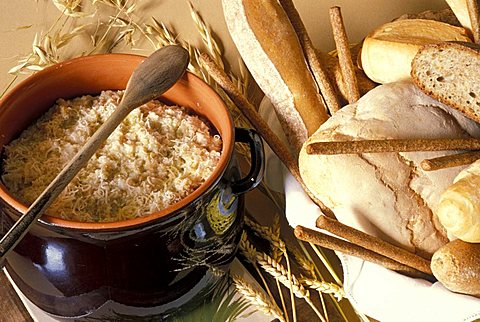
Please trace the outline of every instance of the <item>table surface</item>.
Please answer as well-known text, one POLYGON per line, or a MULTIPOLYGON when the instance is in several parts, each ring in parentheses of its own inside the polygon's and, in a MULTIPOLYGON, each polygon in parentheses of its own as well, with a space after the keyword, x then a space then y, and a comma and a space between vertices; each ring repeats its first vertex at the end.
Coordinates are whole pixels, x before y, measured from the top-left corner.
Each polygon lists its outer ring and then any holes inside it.
POLYGON ((16 293, 13 287, 8 280, 3 270, 0 270, 0 311, 2 316, 1 321, 9 322, 24 321, 33 321, 33 320, 20 299, 16 293))

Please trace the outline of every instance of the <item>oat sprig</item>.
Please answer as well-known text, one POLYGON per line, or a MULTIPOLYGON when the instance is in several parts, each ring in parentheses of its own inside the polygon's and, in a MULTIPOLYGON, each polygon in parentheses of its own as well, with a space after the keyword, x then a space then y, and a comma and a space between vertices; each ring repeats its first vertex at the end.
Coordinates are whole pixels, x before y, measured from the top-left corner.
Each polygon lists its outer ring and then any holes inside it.
POLYGON ((78 18, 90 16, 92 15, 87 13, 82 12, 82 0, 52 0, 52 2, 64 15, 69 16, 74 18, 78 18))
POLYGON ((198 31, 202 38, 202 39, 208 50, 208 52, 213 59, 222 69, 225 67, 222 58, 222 52, 218 43, 213 36, 211 30, 204 21, 201 17, 198 12, 190 1, 188 1, 189 6, 192 19, 196 25, 198 31))

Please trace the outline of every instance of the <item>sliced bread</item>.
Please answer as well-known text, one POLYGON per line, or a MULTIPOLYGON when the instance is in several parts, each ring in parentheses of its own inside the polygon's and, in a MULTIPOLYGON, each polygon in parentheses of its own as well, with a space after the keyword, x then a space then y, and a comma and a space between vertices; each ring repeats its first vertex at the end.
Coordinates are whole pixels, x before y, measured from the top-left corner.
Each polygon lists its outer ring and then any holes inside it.
POLYGON ((458 110, 475 121, 480 122, 480 46, 471 43, 446 42, 438 44, 425 46, 419 50, 412 62, 412 70, 411 75, 414 82, 420 89, 428 95, 449 106, 458 110))

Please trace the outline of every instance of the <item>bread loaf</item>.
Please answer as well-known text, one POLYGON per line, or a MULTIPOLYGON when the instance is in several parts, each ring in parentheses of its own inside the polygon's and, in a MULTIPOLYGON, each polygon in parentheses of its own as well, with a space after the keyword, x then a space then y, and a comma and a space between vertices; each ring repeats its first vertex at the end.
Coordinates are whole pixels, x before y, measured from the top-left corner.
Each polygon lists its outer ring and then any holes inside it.
POLYGON ((259 1, 255 0, 223 0, 223 9, 228 29, 236 46, 246 65, 259 86, 272 103, 284 131, 295 153, 298 154, 302 144, 328 117, 327 113, 317 89, 316 84, 307 66, 302 49, 293 27, 283 9, 276 0, 259 1))
POLYGON ((424 45, 437 43, 448 40, 463 41, 467 42, 470 41, 464 28, 452 26, 448 24, 432 20, 416 19, 405 19, 387 23, 379 27, 370 33, 364 40, 361 55, 361 67, 369 78, 378 83, 387 83, 402 80, 410 79, 411 64, 412 60, 419 49, 424 45))
POLYGON ((475 121, 480 122, 480 84, 478 80, 480 76, 480 46, 470 43, 445 42, 443 43, 426 46, 419 50, 412 63, 412 78, 416 85, 423 91, 441 102, 458 110, 475 121))
POLYGON ((446 23, 455 26, 462 26, 454 13, 449 7, 445 9, 439 11, 429 10, 418 13, 410 13, 404 14, 395 20, 412 19, 420 19, 433 20, 446 23))
POLYGON ((310 155, 306 153, 306 146, 311 143, 321 141, 355 140, 360 139, 457 138, 472 136, 480 137, 480 130, 476 123, 464 117, 459 113, 425 95, 410 82, 399 82, 378 86, 366 94, 355 104, 345 106, 320 127, 318 131, 305 143, 299 157, 299 165, 302 177, 309 190, 337 215, 340 221, 424 256, 429 256, 448 241, 445 231, 431 209, 437 205, 440 195, 451 183, 461 168, 453 168, 428 172, 422 170, 419 166, 422 159, 443 155, 447 152, 372 153, 340 155, 310 155))
POLYGON ((468 0, 446 0, 446 1, 463 27, 465 27, 469 31, 471 35, 478 34, 479 30, 478 21, 478 11, 479 7, 478 5, 478 1, 472 1, 472 4, 474 4, 473 8, 471 8, 472 12, 477 17, 471 17, 468 6, 468 0))
POLYGON ((467 242, 480 243, 480 199, 479 195, 480 189, 480 161, 477 161, 467 168, 460 172, 455 179, 453 184, 445 190, 442 194, 437 208, 436 213, 440 221, 447 231, 455 237, 467 242))
POLYGON ((441 248, 434 253, 431 262, 431 268, 434 275, 446 288, 454 292, 472 295, 480 297, 480 244, 467 243, 460 240, 454 240, 441 248))

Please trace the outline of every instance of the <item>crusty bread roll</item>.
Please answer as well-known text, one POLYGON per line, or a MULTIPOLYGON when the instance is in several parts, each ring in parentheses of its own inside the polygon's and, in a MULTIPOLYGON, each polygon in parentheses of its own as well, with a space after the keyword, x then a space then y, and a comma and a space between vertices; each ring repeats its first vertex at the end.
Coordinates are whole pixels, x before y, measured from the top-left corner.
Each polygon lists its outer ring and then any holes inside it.
POLYGON ((480 159, 467 168, 461 171, 455 179, 453 184, 442 193, 440 200, 435 212, 447 232, 460 239, 467 242, 480 243, 480 159))
POLYGON ((472 295, 480 297, 480 244, 468 243, 458 240, 454 240, 436 251, 433 256, 431 262, 431 268, 434 275, 446 288, 454 292, 472 295))
POLYGON ((228 29, 236 46, 246 65, 259 86, 272 103, 284 131, 295 153, 298 154, 302 144, 328 117, 325 107, 318 92, 315 82, 307 66, 302 49, 294 29, 280 4, 275 0, 258 1, 254 0, 223 0, 223 10, 228 29))
POLYGON ((446 234, 432 210, 437 205, 440 195, 451 183, 461 169, 455 168, 426 172, 418 166, 423 159, 447 154, 448 152, 373 153, 367 154, 331 155, 310 155, 306 153, 306 145, 313 142, 324 141, 367 139, 416 138, 458 138, 471 136, 480 137, 480 129, 476 123, 464 117, 459 113, 425 95, 410 82, 399 82, 378 86, 365 95, 355 104, 345 106, 320 127, 318 131, 305 143, 299 157, 299 165, 302 177, 309 190, 337 215, 340 221, 424 256, 429 256, 448 241, 446 234))
POLYGON ((470 40, 464 28, 454 26, 437 21, 420 19, 405 19, 387 23, 379 27, 370 33, 364 40, 361 55, 361 67, 369 78, 378 83, 387 83, 402 80, 406 80, 410 78, 411 65, 412 60, 417 52, 423 45, 436 43, 451 40, 468 42, 470 40))
POLYGON ((480 122, 480 83, 478 80, 480 76, 480 46, 472 43, 445 42, 443 43, 425 46, 421 48, 415 56, 412 62, 412 78, 415 84, 423 91, 434 98, 460 111, 473 120, 480 122))

